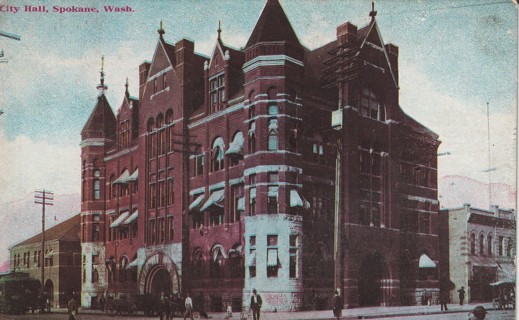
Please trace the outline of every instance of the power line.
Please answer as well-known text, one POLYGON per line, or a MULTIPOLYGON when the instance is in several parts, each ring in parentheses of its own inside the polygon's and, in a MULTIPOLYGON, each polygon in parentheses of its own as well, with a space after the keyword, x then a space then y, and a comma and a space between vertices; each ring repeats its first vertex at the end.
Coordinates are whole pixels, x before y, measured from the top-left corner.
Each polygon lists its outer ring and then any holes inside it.
POLYGON ((453 6, 427 9, 425 8, 421 10, 417 10, 403 11, 391 13, 392 12, 386 13, 382 13, 384 12, 377 14, 380 16, 385 16, 400 15, 416 13, 428 13, 433 12, 444 11, 454 9, 459 9, 471 7, 477 7, 490 6, 495 5, 510 4, 510 1, 495 1, 497 2, 485 3, 469 4, 453 6))

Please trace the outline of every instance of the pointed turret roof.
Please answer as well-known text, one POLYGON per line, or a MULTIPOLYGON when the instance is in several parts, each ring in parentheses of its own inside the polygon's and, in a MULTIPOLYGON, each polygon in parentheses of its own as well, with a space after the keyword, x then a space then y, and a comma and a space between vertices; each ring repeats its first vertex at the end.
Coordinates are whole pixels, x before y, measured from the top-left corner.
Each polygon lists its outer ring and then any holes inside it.
POLYGON ((96 137, 98 138, 102 137, 107 138, 115 136, 116 124, 116 119, 114 114, 104 94, 98 96, 97 103, 92 112, 81 133, 83 139, 96 137))
POLYGON ((247 43, 246 48, 261 42, 284 41, 289 42, 293 44, 300 45, 300 43, 285 13, 278 0, 268 0, 252 33, 247 43))

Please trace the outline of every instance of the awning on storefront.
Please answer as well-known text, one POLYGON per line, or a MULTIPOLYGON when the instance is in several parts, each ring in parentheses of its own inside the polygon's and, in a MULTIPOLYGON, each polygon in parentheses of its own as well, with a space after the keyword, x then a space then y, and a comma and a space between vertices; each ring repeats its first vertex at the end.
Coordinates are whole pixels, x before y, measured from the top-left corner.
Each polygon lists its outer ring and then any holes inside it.
POLYGON ((270 267, 277 266, 278 264, 278 254, 277 249, 268 249, 267 260, 267 266, 270 267))
POLYGON ((129 211, 125 211, 116 219, 110 224, 111 229, 112 228, 120 226, 123 221, 128 217, 129 213, 129 211))
POLYGON ((130 179, 130 175, 128 170, 125 170, 121 175, 121 176, 114 181, 112 182, 115 184, 124 184, 128 183, 129 179, 130 179))
POLYGON ((234 138, 234 139, 229 146, 228 150, 225 153, 226 155, 231 156, 238 156, 242 155, 244 142, 244 138, 242 132, 237 132, 234 138))
POLYGON ((213 192, 208 199, 200 209, 200 211, 204 211, 208 209, 210 207, 214 205, 218 206, 218 207, 222 208, 224 206, 220 203, 224 200, 225 189, 221 189, 213 192))
POLYGON ((254 252, 251 252, 249 256, 247 261, 247 265, 248 267, 252 267, 256 266, 256 251, 252 251, 254 252))
POLYGON ((189 206, 189 210, 193 210, 200 207, 200 206, 205 198, 205 196, 204 194, 200 194, 189 206))
POLYGON ((133 213, 124 221, 124 224, 127 225, 135 221, 138 217, 138 211, 136 208, 133 213))
POLYGON ((436 268, 436 263, 425 254, 422 254, 419 259, 419 268, 436 268))

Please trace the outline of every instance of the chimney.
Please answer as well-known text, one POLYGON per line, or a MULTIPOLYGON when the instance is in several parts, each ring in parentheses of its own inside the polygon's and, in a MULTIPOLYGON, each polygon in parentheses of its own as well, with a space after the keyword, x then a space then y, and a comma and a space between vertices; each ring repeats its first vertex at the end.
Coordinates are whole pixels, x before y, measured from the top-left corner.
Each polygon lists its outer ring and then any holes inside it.
POLYGON ((337 39, 340 45, 355 41, 357 38, 357 26, 356 26, 352 24, 348 21, 345 22, 337 27, 337 39))
POLYGON ((149 62, 143 62, 139 67, 139 100, 142 102, 144 89, 147 81, 148 75, 151 65, 149 62))

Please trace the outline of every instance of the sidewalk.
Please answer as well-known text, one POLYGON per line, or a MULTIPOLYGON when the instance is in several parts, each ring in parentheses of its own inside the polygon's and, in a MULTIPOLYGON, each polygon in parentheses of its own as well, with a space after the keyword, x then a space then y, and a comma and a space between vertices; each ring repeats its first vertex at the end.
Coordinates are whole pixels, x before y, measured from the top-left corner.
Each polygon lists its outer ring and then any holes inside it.
MULTIPOLYGON (((430 306, 413 306, 391 307, 370 307, 346 309, 343 310, 341 319, 370 319, 388 317, 402 317, 416 315, 441 314, 440 305, 432 305, 430 306)), ((262 312, 261 317, 262 320, 272 320, 285 319, 289 320, 308 319, 334 319, 331 309, 321 311, 282 312, 272 313, 274 312, 262 312)), ((453 304, 448 305, 448 311, 444 313, 468 313, 474 309, 476 305, 483 305, 488 311, 493 308, 492 303, 479 303, 475 304, 466 304, 462 306, 453 304)), ((213 312, 208 312, 211 319, 225 319, 226 313, 222 312, 217 313, 213 312)), ((80 314, 84 315, 88 314, 95 315, 105 314, 98 310, 84 309, 86 310, 80 310, 80 314)), ((52 312, 61 313, 66 313, 67 309, 53 309, 52 312)), ((233 312, 233 319, 239 319, 240 312, 233 312)), ((141 311, 137 317, 143 317, 141 311)), ((199 315, 196 311, 194 315, 199 315)))

